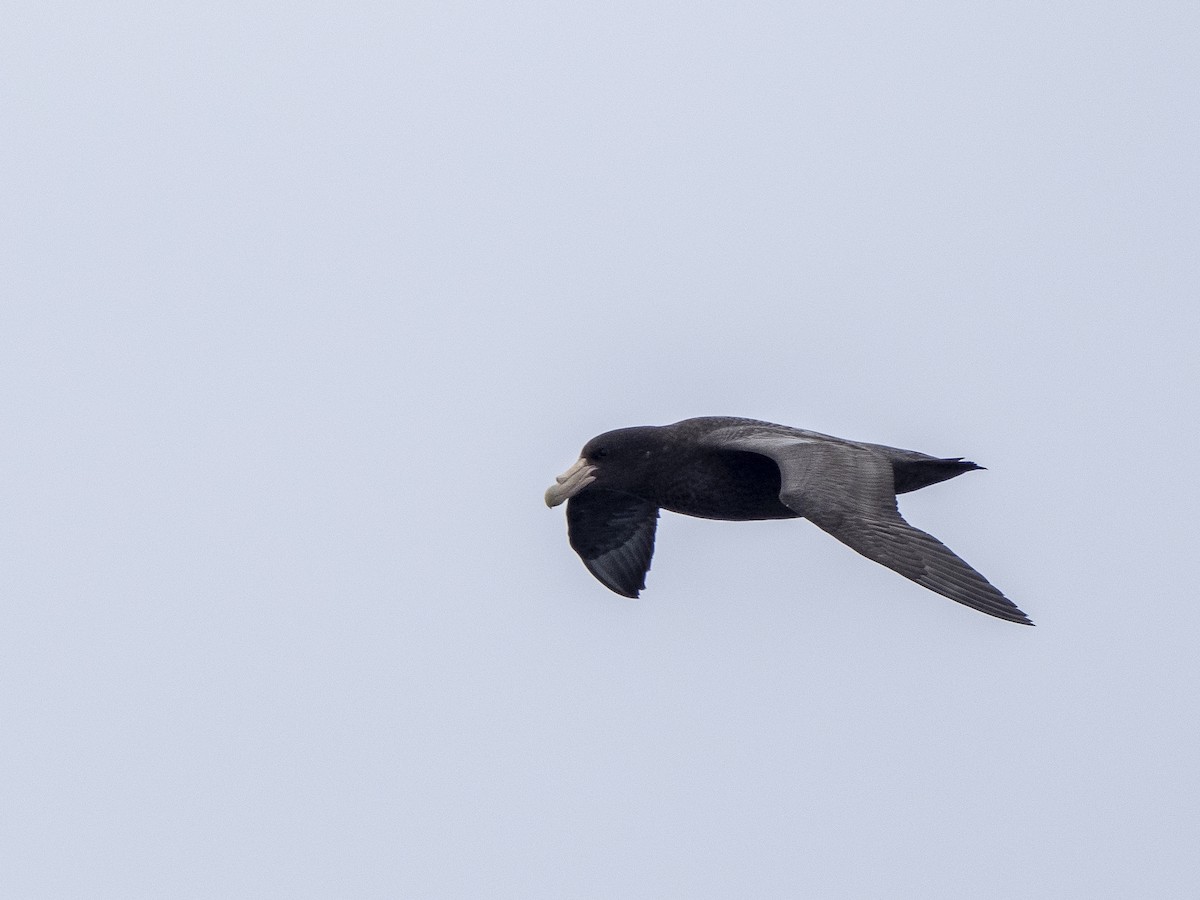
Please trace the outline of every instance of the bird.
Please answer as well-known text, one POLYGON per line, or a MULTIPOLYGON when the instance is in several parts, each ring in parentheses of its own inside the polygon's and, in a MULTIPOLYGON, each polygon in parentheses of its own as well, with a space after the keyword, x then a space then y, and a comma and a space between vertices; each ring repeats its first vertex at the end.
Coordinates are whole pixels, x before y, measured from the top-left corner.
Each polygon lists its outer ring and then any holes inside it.
POLYGON ((754 419, 731 417, 697 417, 666 425, 621 428, 598 435, 585 444, 577 461, 545 492, 545 502, 551 509, 565 502, 569 542, 591 574, 610 590, 625 597, 638 598, 651 565, 660 510, 707 519, 734 521, 804 518, 860 554, 941 595, 983 613, 1015 623, 1033 625, 1028 616, 981 575, 935 537, 910 525, 900 514, 896 497, 983 467, 963 458, 941 458, 878 444, 860 442, 754 419))

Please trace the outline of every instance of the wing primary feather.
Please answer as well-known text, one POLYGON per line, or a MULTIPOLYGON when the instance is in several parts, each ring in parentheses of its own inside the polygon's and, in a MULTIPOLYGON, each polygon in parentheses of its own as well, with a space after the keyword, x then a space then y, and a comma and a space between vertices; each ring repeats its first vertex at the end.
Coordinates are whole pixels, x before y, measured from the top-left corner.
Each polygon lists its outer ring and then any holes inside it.
POLYGON ((589 571, 610 590, 625 597, 636 598, 645 586, 645 577, 652 559, 658 512, 657 505, 638 497, 620 492, 593 489, 581 492, 567 501, 567 515, 569 540, 589 571))

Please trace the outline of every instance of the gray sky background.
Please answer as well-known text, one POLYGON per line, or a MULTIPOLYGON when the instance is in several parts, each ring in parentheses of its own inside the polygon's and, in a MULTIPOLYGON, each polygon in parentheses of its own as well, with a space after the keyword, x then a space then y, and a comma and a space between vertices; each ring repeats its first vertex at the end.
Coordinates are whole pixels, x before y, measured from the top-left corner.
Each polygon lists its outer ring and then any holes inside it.
POLYGON ((1200 605, 1196 601, 1197 287, 1200 282, 1200 7, 1193 3, 484 4, 28 4, 7 16, 0 47, 3 82, 0 542, 4 619, 0 632, 0 893, 8 897, 821 898, 1195 897, 1200 881, 1200 605), (644 599, 625 602, 594 582, 567 545, 562 511, 544 509, 541 492, 601 430, 710 414, 745 415, 979 462, 990 469, 902 498, 904 514, 957 549, 1035 619, 1033 630, 978 615, 865 561, 806 523, 713 523, 665 515, 644 599))

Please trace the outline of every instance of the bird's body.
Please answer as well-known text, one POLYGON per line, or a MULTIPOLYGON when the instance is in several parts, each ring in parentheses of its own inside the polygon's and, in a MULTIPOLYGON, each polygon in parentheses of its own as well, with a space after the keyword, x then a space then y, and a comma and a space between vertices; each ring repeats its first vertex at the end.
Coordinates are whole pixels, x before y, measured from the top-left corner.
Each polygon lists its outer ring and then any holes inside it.
POLYGON ((949 598, 1000 618, 1032 625, 1025 615, 979 574, 931 536, 907 524, 898 511, 895 497, 980 467, 962 459, 942 459, 913 451, 859 442, 756 420, 705 416, 665 426, 644 426, 610 431, 587 442, 577 463, 545 493, 550 507, 567 500, 569 540, 591 572, 612 591, 635 598, 642 588, 652 555, 659 508, 696 517, 738 521, 804 517, 864 555, 949 598))
POLYGON ((798 515, 779 500, 780 478, 778 467, 769 459, 757 453, 672 448, 666 451, 661 459, 663 475, 646 485, 645 496, 669 511, 701 518, 735 521, 792 518, 798 515))

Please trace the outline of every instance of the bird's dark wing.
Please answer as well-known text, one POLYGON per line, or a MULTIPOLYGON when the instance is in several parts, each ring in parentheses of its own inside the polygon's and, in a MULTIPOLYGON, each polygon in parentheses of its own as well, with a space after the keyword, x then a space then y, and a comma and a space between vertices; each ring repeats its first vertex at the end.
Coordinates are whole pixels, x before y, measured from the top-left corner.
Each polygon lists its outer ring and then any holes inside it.
POLYGON ((715 433, 709 440, 725 448, 762 453, 775 461, 781 472, 780 501, 859 553, 895 571, 934 592, 992 616, 1023 624, 1032 624, 1027 616, 981 575, 934 537, 908 524, 898 512, 891 464, 883 454, 862 445, 817 437, 805 437, 743 427, 715 433))
POLYGON ((659 511, 655 504, 631 495, 612 491, 587 489, 568 500, 566 513, 570 543, 591 573, 610 590, 627 597, 636 598, 645 585, 645 576, 650 566, 659 511))

